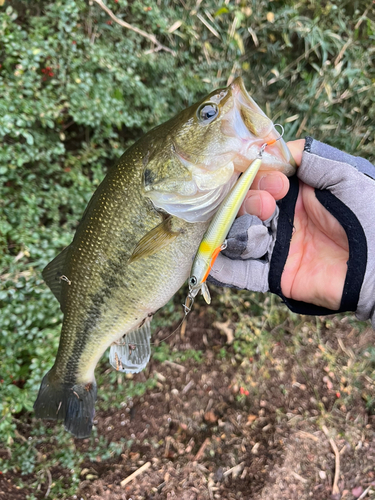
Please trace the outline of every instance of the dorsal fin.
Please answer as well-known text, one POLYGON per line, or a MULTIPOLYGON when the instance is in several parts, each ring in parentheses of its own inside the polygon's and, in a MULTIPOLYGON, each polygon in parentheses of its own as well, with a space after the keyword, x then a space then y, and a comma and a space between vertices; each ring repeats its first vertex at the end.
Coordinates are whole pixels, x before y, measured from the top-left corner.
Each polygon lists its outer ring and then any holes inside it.
POLYGON ((150 358, 151 352, 150 341, 151 337, 150 320, 148 317, 141 327, 131 331, 118 341, 112 344, 110 348, 109 357, 110 364, 118 371, 129 373, 138 373, 145 368, 150 358))
POLYGON ((69 245, 48 264, 44 269, 42 273, 43 278, 46 283, 52 292, 59 302, 62 311, 64 312, 63 301, 62 287, 69 283, 69 278, 65 274, 66 260, 70 245, 69 245))

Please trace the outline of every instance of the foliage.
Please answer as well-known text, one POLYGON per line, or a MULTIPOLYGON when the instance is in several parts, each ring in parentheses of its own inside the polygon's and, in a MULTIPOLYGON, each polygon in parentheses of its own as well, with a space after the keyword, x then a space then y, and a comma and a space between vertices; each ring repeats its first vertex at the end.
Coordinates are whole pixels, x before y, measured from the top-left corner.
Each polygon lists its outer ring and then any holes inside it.
MULTIPOLYGON (((39 0, 28 2, 5 0, 0 7, 0 281, 0 439, 12 452, 14 459, 7 464, 8 469, 16 468, 19 457, 23 473, 40 472, 39 478, 44 478, 43 467, 37 459, 37 449, 52 438, 41 423, 30 428, 30 438, 36 442, 35 450, 18 438, 18 420, 30 417, 41 377, 52 364, 57 348, 61 317, 58 305, 41 280, 41 270, 71 239, 77 223, 94 189, 126 147, 150 128, 167 119, 214 87, 226 85, 228 79, 241 73, 250 92, 269 116, 285 125, 287 138, 311 134, 349 152, 373 159, 375 106, 374 65, 374 24, 364 2, 303 0, 298 3, 282 0, 204 2, 168 0, 109 0, 108 5, 118 17, 153 34, 175 53, 156 51, 145 38, 114 23, 97 4, 78 0, 39 0)), ((260 322, 265 310, 263 298, 254 296, 250 301, 252 313, 260 322)), ((57 459, 69 469, 81 462, 81 458, 67 452, 57 459)), ((246 348, 249 352, 266 344, 265 329, 255 324, 263 341, 251 340, 246 348)), ((169 321, 175 313, 171 302, 157 321, 169 321)), ((237 339, 234 348, 239 356, 246 343, 237 339)), ((239 319, 239 330, 246 332, 248 318, 239 319)), ((159 347, 160 358, 171 354, 159 347)), ((62 495, 52 488, 51 495, 62 495)), ((71 484, 76 484, 77 478, 72 476, 71 484)), ((285 315, 276 308, 273 313, 285 315)))

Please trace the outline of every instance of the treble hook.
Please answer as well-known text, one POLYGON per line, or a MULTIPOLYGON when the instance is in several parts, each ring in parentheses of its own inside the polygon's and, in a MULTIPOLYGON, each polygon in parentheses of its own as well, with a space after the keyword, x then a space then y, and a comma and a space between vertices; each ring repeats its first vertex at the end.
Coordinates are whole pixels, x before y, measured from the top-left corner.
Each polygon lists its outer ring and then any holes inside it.
POLYGON ((283 126, 280 124, 275 124, 274 127, 275 129, 278 125, 281 129, 281 132, 278 138, 265 143, 262 145, 259 151, 258 155, 261 159, 263 153, 267 146, 273 145, 276 142, 280 140, 283 136, 285 131, 283 126))
POLYGON ((184 311, 185 316, 184 320, 185 319, 192 309, 194 302, 194 297, 189 293, 187 296, 184 304, 182 304, 184 311))

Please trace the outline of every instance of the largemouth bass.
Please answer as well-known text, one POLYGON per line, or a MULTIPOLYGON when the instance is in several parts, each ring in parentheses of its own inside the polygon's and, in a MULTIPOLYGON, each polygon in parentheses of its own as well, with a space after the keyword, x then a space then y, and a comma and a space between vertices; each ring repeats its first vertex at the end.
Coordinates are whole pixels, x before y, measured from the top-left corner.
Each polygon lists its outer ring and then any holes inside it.
MULTIPOLYGON (((149 356, 150 319, 178 290, 188 278, 193 259, 205 231, 216 210, 236 181, 240 172, 245 170, 256 156, 262 144, 279 136, 272 123, 247 93, 240 77, 227 88, 215 90, 196 104, 180 112, 177 116, 150 131, 125 152, 115 167, 110 170, 90 200, 71 244, 44 269, 43 277, 60 303, 64 316, 59 347, 54 365, 44 377, 34 406, 36 417, 64 420, 65 428, 78 438, 86 437, 91 433, 97 389, 94 374, 95 366, 110 345, 112 363, 116 368, 125 371, 137 371, 143 367, 149 356), (124 353, 123 337, 132 341, 127 343, 128 357, 124 353)), ((293 160, 284 142, 280 141, 263 153, 263 168, 275 168, 290 174, 294 172, 293 160)))

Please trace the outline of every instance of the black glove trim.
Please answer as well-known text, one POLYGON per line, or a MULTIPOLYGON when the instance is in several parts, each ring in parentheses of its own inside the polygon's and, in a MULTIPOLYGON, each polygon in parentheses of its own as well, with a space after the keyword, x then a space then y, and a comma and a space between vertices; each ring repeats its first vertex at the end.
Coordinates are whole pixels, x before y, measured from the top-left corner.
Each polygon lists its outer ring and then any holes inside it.
POLYGON ((352 210, 328 190, 321 190, 315 189, 315 195, 318 200, 340 223, 344 229, 348 238, 349 252, 349 258, 347 264, 348 267, 344 285, 342 298, 338 312, 353 311, 357 310, 360 293, 366 270, 368 249, 366 237, 362 225, 352 210))
POLYGON ((348 269, 345 280, 342 298, 339 310, 334 310, 287 298, 283 294, 281 290, 281 277, 289 251, 293 228, 295 209, 299 188, 297 176, 292 176, 290 180, 290 188, 288 193, 278 204, 280 211, 275 245, 270 264, 269 281, 270 291, 280 296, 289 309, 299 314, 316 315, 322 315, 335 314, 339 312, 352 311, 356 310, 367 265, 367 242, 362 226, 354 213, 340 200, 329 191, 315 189, 315 194, 318 200, 342 225, 348 237, 349 251, 348 269))
POLYGON ((295 207, 299 191, 299 182, 296 174, 289 178, 290 183, 290 187, 286 196, 277 202, 280 211, 277 226, 276 239, 270 263, 270 268, 268 280, 270 291, 280 296, 288 307, 293 311, 294 309, 289 299, 284 296, 281 289, 281 278, 289 252, 290 244, 294 228, 293 223, 294 221, 295 207))

